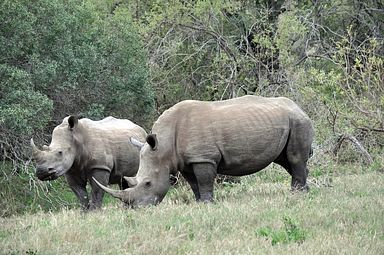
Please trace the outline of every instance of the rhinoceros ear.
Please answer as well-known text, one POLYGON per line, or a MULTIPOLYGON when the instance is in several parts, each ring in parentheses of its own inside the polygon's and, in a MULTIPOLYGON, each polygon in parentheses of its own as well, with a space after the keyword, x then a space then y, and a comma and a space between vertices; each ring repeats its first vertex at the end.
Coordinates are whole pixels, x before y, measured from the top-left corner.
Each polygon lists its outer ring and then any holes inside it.
POLYGON ((136 177, 124 177, 126 176, 123 177, 124 179, 127 183, 129 188, 136 186, 138 182, 137 181, 136 177))
POLYGON ((153 149, 151 150, 156 150, 157 148, 158 141, 156 135, 157 134, 149 134, 146 139, 146 141, 150 146, 153 149))
POLYGON ((68 120, 69 128, 72 129, 78 124, 78 118, 77 116, 73 116, 73 115, 69 117, 68 120))
POLYGON ((132 137, 130 139, 131 143, 140 149, 144 146, 144 143, 143 143, 136 139, 132 137))

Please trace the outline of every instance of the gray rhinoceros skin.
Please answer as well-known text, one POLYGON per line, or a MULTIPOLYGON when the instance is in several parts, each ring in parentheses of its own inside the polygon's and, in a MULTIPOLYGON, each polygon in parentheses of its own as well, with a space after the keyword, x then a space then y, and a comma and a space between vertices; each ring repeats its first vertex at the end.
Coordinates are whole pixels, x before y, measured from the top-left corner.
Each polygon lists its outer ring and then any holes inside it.
POLYGON ((94 121, 85 118, 78 120, 76 116, 67 116, 61 124, 54 128, 51 142, 49 146, 44 146, 41 151, 36 147, 31 138, 31 143, 33 151, 33 157, 36 162, 36 175, 39 179, 44 181, 53 180, 64 174, 70 187, 78 198, 83 209, 95 209, 101 207, 104 191, 98 187, 92 179, 94 177, 105 185, 110 184, 119 184, 120 188, 126 188, 126 183, 122 177, 135 175, 139 165, 139 149, 130 143, 128 139, 132 138, 144 141, 147 134, 144 129, 130 121, 125 119, 117 119, 113 117, 108 117, 99 121, 94 121), (86 188, 88 182, 91 186, 91 197, 89 198, 86 188))
MULTIPOLYGON (((213 200, 213 186, 216 173, 239 176, 255 173, 274 162, 285 168, 292 178, 291 188, 295 190, 307 190, 307 161, 310 155, 314 132, 311 121, 305 113, 292 101, 286 97, 266 98, 254 96, 246 96, 228 100, 212 102, 193 101, 189 100, 180 102, 164 112, 153 125, 152 132, 146 139, 146 143, 142 144, 139 169, 135 177, 127 178, 130 188, 118 191, 110 189, 102 185, 103 189, 132 206, 138 206, 158 203, 163 199, 169 188, 168 175, 179 170, 190 185, 197 200, 209 202, 213 200)), ((137 141, 131 139, 137 145, 141 144, 137 141)))

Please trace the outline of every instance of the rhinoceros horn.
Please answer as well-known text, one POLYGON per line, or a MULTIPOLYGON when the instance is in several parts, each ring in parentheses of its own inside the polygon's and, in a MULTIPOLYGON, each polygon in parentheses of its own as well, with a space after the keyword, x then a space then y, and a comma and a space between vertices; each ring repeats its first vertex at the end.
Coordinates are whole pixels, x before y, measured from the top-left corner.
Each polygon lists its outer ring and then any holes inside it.
POLYGON ((38 149, 33 140, 33 138, 31 138, 30 143, 32 148, 33 154, 37 155, 41 153, 42 152, 38 149))
POLYGON ((133 187, 137 185, 138 182, 137 181, 136 177, 127 177, 125 176, 123 177, 126 182, 127 182, 129 187, 133 187))
POLYGON ((132 137, 130 139, 131 143, 140 149, 144 146, 144 143, 143 143, 136 139, 132 137))
POLYGON ((100 188, 104 190, 106 192, 113 196, 113 197, 118 198, 124 201, 125 193, 123 190, 114 190, 107 187, 98 182, 93 176, 92 178, 100 188))

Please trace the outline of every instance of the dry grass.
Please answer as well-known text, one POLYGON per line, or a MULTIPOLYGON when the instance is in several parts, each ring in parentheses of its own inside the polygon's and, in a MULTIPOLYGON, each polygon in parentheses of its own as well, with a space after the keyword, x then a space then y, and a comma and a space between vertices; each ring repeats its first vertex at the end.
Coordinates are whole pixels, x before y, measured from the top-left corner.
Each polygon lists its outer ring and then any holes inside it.
POLYGON ((333 179, 332 187, 314 185, 308 194, 289 192, 289 178, 281 181, 266 181, 263 176, 244 177, 241 183, 216 187, 216 204, 200 204, 192 201, 192 193, 188 188, 183 186, 170 191, 163 203, 158 206, 133 210, 127 210, 117 206, 109 206, 98 212, 85 214, 77 210, 66 210, 56 213, 41 213, 0 219, 0 254, 226 254, 383 254, 384 248, 384 174, 379 172, 340 176, 333 179), (283 219, 288 219, 294 224, 293 229, 287 230, 283 219), (262 229, 269 229, 274 233, 264 235, 260 234, 262 229), (302 235, 301 239, 295 239, 295 231, 302 235), (278 242, 272 246, 272 241, 276 236, 278 242))

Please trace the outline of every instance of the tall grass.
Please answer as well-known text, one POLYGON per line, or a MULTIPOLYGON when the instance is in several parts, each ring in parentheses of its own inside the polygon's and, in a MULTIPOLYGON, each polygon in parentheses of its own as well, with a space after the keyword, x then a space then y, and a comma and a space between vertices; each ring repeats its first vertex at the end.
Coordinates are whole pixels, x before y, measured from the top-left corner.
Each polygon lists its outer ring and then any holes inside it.
POLYGON ((0 254, 383 254, 384 248, 384 173, 377 171, 370 171, 365 173, 334 176, 331 184, 320 178, 312 181, 310 193, 293 193, 289 191, 289 179, 286 173, 275 171, 275 179, 268 178, 268 173, 246 177, 239 183, 216 186, 216 202, 212 204, 202 204, 194 202, 189 188, 183 185, 171 190, 159 206, 130 210, 124 209, 120 204, 108 205, 98 212, 83 213, 76 209, 51 213, 43 212, 5 218, 0 218, 0 254), (286 177, 280 179, 280 174, 286 177))

